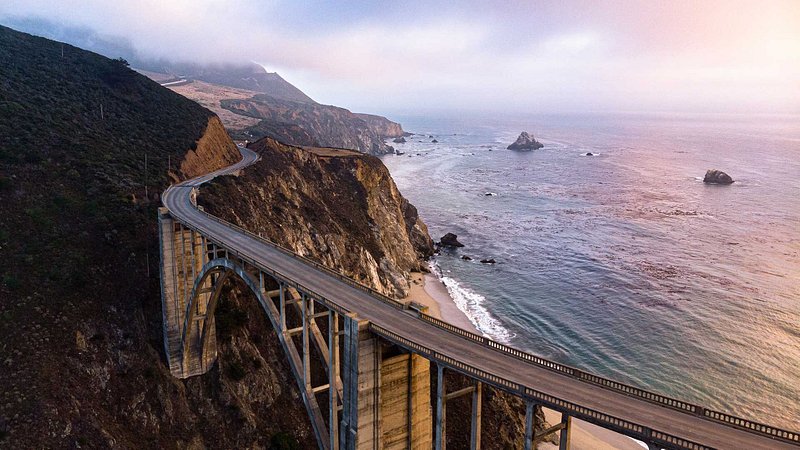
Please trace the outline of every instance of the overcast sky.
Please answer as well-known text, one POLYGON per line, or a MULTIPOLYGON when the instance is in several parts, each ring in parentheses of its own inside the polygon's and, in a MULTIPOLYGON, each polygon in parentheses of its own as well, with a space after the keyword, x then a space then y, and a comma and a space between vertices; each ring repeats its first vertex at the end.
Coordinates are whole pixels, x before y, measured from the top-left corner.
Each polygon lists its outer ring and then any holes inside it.
POLYGON ((36 16, 69 26, 87 26, 103 34, 127 38, 141 54, 200 61, 255 61, 280 74, 318 101, 362 111, 407 113, 442 110, 530 112, 617 111, 676 111, 800 113, 800 0, 772 1, 681 1, 618 1, 376 2, 317 2, 249 0, 85 0, 3 0, 0 4, 0 23, 12 17, 36 16))

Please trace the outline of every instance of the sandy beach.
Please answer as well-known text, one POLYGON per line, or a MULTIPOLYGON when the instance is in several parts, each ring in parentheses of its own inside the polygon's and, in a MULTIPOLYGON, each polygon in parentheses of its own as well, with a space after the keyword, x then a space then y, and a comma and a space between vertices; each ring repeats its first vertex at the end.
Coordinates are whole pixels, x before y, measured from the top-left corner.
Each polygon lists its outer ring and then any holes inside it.
MULTIPOLYGON (((450 296, 446 286, 434 274, 414 272, 411 277, 411 288, 408 299, 428 307, 428 314, 446 321, 452 324, 476 333, 480 333, 467 317, 456 305, 450 296)), ((580 420, 574 420, 571 435, 571 450, 642 450, 642 446, 628 437, 580 420)), ((544 409, 546 419, 549 424, 555 424, 561 421, 561 414, 555 411, 544 409)), ((544 443, 539 445, 539 449, 553 450, 559 448, 555 444, 544 443)))

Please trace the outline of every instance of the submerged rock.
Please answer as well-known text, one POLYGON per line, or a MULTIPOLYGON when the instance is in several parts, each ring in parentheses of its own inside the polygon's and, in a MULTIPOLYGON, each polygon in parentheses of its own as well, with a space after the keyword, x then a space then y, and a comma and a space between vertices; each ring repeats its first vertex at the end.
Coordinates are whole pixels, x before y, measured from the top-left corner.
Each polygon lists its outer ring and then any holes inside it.
POLYGON ((466 255, 462 255, 461 258, 463 260, 467 261, 471 261, 472 259, 472 258, 466 255))
POLYGON ((440 245, 447 247, 464 247, 464 245, 457 240, 457 235, 450 233, 445 234, 440 240, 440 245))
POLYGON ((731 184, 735 181, 727 173, 714 169, 712 169, 707 171, 702 182, 710 184, 731 184))
POLYGON ((433 143, 438 143, 438 140, 434 139, 430 141, 433 143))
POLYGON ((527 132, 523 131, 520 135, 515 142, 508 146, 507 148, 511 150, 532 150, 542 148, 544 145, 537 141, 530 135, 527 132))
POLYGON ((491 258, 487 259, 483 259, 479 262, 486 264, 494 264, 496 263, 495 259, 491 258))

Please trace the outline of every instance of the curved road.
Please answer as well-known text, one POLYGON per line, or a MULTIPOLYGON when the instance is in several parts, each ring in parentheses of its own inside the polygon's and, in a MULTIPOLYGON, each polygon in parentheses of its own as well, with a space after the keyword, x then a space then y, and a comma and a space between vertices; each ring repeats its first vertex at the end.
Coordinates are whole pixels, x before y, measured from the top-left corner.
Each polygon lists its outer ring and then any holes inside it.
POLYGON ((765 449, 798 448, 790 443, 751 433, 685 412, 665 407, 526 362, 447 331, 422 320, 414 315, 405 313, 342 281, 333 276, 235 229, 214 220, 197 210, 191 202, 191 189, 219 175, 234 172, 256 162, 260 158, 254 152, 241 148, 243 160, 230 167, 173 186, 163 193, 162 201, 176 219, 212 239, 267 268, 291 275, 292 280, 304 286, 312 287, 316 293, 374 323, 408 340, 494 375, 569 402, 636 424, 711 447, 722 449, 765 449))

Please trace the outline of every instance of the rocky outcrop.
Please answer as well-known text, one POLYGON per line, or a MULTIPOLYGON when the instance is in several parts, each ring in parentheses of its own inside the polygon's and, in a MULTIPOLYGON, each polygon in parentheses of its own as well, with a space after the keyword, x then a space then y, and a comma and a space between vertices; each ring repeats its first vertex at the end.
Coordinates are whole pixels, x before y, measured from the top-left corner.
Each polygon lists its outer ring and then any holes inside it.
POLYGON ((385 166, 377 158, 350 151, 329 149, 303 149, 282 144, 266 137, 249 147, 262 155, 262 161, 245 171, 242 177, 224 177, 201 190, 200 201, 208 211, 263 235, 273 241, 298 253, 316 260, 390 296, 405 297, 409 290, 409 271, 426 271, 425 259, 433 253, 433 244, 416 210, 398 191, 385 166))
POLYGON ((452 233, 448 233, 442 236, 440 240, 439 245, 445 247, 464 247, 464 245, 457 240, 457 235, 452 233))
POLYGON ((512 150, 520 150, 525 151, 537 149, 542 148, 544 145, 537 141, 530 135, 527 132, 523 131, 520 135, 515 142, 508 146, 507 149, 512 150))
POLYGON ((229 137, 223 125, 217 116, 213 116, 208 119, 208 123, 202 135, 188 151, 179 165, 178 174, 170 173, 173 181, 192 178, 233 164, 241 160, 241 154, 229 137))
POLYGON ((707 171, 702 182, 710 184, 731 184, 735 181, 727 173, 714 169, 712 169, 707 171))
MULTIPOLYGON (((363 120, 344 108, 325 105, 294 102, 263 95, 257 95, 250 99, 240 99, 222 100, 221 107, 236 113, 261 119, 274 127, 280 124, 289 124, 298 126, 307 132, 316 142, 325 147, 349 149, 375 155, 393 153, 393 148, 385 143, 383 138, 377 133, 363 120)), ((259 125, 242 130, 255 138, 263 137, 259 134, 259 125)), ((292 145, 303 145, 299 142, 294 140, 283 142, 292 145)))
POLYGON ((306 146, 319 147, 321 145, 315 136, 299 125, 290 123, 262 120, 257 124, 250 127, 245 131, 231 131, 230 134, 235 139, 251 141, 267 137, 274 139, 280 142, 298 146, 306 146))
POLYGON ((355 116, 365 121, 369 127, 371 129, 379 136, 383 138, 398 138, 404 136, 405 133, 400 124, 392 121, 382 116, 360 113, 354 113, 355 116))
POLYGON ((400 137, 398 137, 393 140, 394 143, 406 143, 406 139, 402 136, 400 137))

